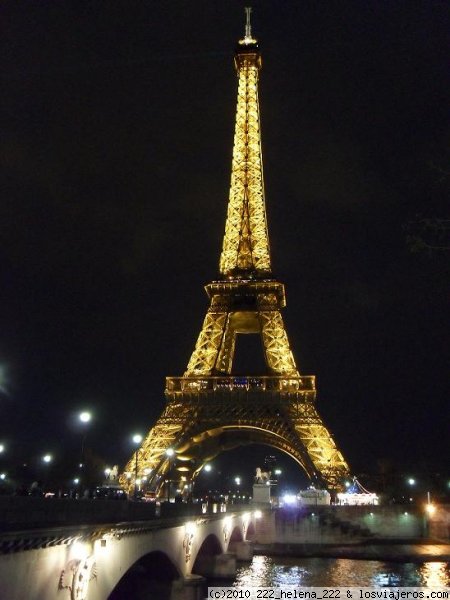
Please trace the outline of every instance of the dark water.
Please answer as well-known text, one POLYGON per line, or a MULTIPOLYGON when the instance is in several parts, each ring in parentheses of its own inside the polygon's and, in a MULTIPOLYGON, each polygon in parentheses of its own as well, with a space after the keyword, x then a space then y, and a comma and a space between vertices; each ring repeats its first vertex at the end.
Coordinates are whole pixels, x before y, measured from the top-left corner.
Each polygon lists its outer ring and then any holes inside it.
POLYGON ((378 561, 318 558, 297 558, 258 556, 254 556, 252 562, 239 567, 235 581, 229 584, 233 586, 250 587, 308 586, 327 587, 345 587, 349 586, 378 587, 392 586, 415 587, 450 586, 450 563, 446 562, 404 563, 393 563, 378 561))

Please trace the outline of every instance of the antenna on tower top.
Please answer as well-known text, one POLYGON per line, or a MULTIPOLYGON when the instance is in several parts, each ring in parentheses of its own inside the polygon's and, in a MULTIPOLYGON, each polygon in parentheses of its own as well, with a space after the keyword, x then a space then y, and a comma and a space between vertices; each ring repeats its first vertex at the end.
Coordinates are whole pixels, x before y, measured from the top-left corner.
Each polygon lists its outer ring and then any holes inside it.
POLYGON ((252 8, 250 7, 245 7, 246 17, 245 36, 245 38, 250 38, 251 40, 251 16, 252 8))
POLYGON ((258 42, 252 37, 251 26, 251 17, 252 7, 245 7, 246 17, 245 34, 243 39, 239 40, 239 44, 248 46, 256 44, 258 42))

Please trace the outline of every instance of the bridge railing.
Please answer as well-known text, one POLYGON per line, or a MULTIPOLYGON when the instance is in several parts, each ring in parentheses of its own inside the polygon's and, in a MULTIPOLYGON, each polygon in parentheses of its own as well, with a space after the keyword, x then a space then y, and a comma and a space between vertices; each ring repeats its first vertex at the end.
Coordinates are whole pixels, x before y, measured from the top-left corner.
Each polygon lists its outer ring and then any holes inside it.
POLYGON ((176 518, 201 517, 215 514, 219 515, 224 512, 249 509, 249 505, 237 506, 228 506, 218 502, 174 503, 138 502, 125 500, 103 499, 83 499, 51 498, 24 496, 0 496, 0 532, 56 526, 141 521, 159 521, 169 518, 176 518))
POLYGON ((170 393, 185 392, 183 393, 216 392, 232 392, 237 390, 250 391, 271 391, 292 393, 306 391, 315 391, 315 376, 220 376, 200 377, 166 377, 166 391, 170 393))

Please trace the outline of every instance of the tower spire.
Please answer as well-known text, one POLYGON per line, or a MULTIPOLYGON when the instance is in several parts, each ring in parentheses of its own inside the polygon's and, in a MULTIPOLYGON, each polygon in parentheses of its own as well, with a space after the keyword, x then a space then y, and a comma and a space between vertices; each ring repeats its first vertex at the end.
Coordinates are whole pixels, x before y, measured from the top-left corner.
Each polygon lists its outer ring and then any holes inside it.
POLYGON ((252 38, 250 16, 252 8, 246 7, 246 16, 245 37, 239 41, 235 55, 235 64, 238 76, 238 89, 230 189, 226 225, 220 261, 220 272, 223 277, 254 278, 264 278, 271 274, 271 265, 265 205, 258 91, 259 72, 261 68, 261 57, 256 39, 252 38))
POLYGON ((251 16, 252 8, 250 7, 245 7, 246 17, 245 36, 244 40, 250 40, 252 39, 251 30, 251 16))

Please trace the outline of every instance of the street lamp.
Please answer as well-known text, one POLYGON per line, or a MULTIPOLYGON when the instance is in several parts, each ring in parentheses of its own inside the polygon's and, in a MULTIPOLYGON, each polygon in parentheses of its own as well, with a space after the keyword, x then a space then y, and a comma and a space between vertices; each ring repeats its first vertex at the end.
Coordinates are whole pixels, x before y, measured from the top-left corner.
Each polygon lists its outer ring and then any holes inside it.
POLYGON ((139 450, 139 446, 142 441, 142 435, 138 434, 134 434, 132 439, 134 444, 136 445, 135 460, 135 468, 134 489, 134 500, 138 499, 137 498, 138 473, 138 464, 139 450))
POLYGON ((167 485, 168 483, 167 490, 167 501, 170 502, 171 481, 171 460, 175 453, 176 452, 172 449, 174 448, 169 448, 166 450, 166 454, 168 458, 168 474, 167 485))
MULTIPOLYGON (((79 413, 78 418, 80 422, 84 427, 91 421, 92 417, 91 413, 87 411, 83 411, 79 413)), ((87 427, 84 428, 81 445, 81 457, 80 468, 84 468, 84 449, 87 433, 87 427)))
POLYGON ((4 444, 0 444, 0 454, 4 452, 5 448, 4 444))

